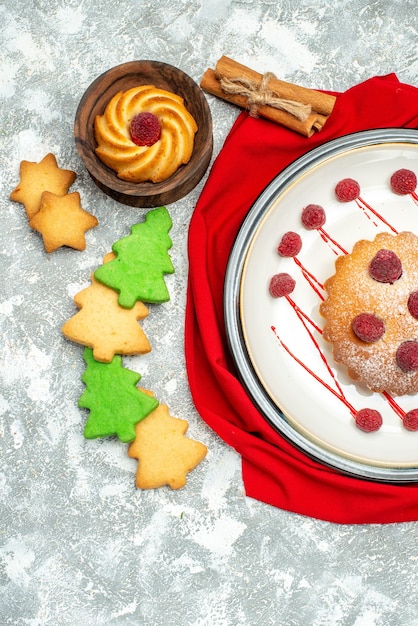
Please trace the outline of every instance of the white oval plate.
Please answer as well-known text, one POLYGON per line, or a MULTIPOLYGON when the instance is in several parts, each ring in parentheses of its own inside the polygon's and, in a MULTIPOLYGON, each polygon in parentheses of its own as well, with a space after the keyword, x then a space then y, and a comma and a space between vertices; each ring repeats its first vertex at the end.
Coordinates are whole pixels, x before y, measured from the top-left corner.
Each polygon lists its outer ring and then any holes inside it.
MULTIPOLYGON (((312 151, 291 165, 272 181, 253 206, 243 224, 230 256, 225 283, 225 321, 230 347, 244 385, 255 404, 270 423, 300 448, 320 461, 351 474, 378 480, 397 481, 414 481, 418 479, 418 432, 407 431, 388 398, 351 381, 347 376, 345 368, 333 362, 330 345, 323 341, 320 330, 324 325, 319 310, 321 288, 316 286, 315 279, 321 284, 335 272, 335 260, 342 249, 349 252, 358 239, 374 239, 378 231, 407 230, 418 233, 418 204, 411 195, 401 196, 394 194, 389 183, 391 173, 405 167, 418 173, 418 131, 402 129, 386 129, 357 133, 334 140, 312 151), (305 317, 301 318, 286 298, 273 299, 268 292, 269 279, 278 272, 287 272, 296 279, 296 287, 291 297, 305 317), (366 407, 380 410, 384 425, 376 433, 365 433, 357 428, 345 400, 357 409, 366 407), (326 213, 325 233, 305 229, 300 220, 303 207, 311 203, 323 206, 326 213), (293 230, 301 235, 303 246, 297 257, 302 266, 297 265, 294 259, 277 255, 277 247, 283 234, 293 230), (340 203, 335 196, 335 186, 342 178, 352 177, 360 183, 360 202, 340 203), (304 270, 308 271, 311 279, 307 280, 304 270)), ((418 394, 393 399, 405 411, 418 407, 418 394)))

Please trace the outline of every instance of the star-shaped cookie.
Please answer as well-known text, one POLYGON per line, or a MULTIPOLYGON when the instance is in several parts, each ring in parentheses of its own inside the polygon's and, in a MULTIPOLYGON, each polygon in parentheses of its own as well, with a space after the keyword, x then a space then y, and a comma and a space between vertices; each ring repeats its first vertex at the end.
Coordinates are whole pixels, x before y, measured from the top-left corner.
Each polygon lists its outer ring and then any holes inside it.
POLYGON ((29 223, 31 227, 42 235, 46 252, 52 252, 63 246, 67 246, 79 250, 84 250, 86 246, 85 232, 90 229, 98 225, 98 221, 96 217, 86 211, 81 207, 80 200, 80 194, 75 192, 62 196, 57 195, 46 190, 42 195, 40 209, 32 218, 29 223))
POLYGON ((10 199, 24 205, 29 220, 40 210, 42 192, 48 191, 58 195, 65 195, 70 187, 76 179, 76 173, 70 170, 62 169, 58 167, 56 158, 52 153, 48 153, 39 163, 23 160, 20 165, 20 180, 18 186, 10 193, 10 199))

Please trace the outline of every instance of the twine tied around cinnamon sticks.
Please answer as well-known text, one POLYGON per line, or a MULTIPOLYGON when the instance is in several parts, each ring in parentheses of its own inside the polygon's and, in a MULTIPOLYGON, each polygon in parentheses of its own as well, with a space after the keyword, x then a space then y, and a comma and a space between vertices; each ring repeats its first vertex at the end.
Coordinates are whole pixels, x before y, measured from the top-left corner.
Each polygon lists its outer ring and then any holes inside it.
POLYGON ((312 107, 296 101, 281 98, 275 95, 269 88, 269 81, 276 78, 272 72, 265 72, 259 84, 244 77, 230 78, 220 78, 220 84, 224 92, 233 95, 241 95, 247 99, 249 114, 253 117, 258 117, 258 111, 261 106, 269 106, 286 112, 292 115, 301 121, 306 121, 312 111, 312 107))
POLYGON ((306 137, 310 137, 322 129, 333 109, 336 100, 335 96, 280 80, 270 72, 261 74, 223 55, 216 64, 215 69, 207 69, 202 78, 200 85, 205 91, 226 101, 248 110, 250 114, 263 117, 301 134, 306 137))

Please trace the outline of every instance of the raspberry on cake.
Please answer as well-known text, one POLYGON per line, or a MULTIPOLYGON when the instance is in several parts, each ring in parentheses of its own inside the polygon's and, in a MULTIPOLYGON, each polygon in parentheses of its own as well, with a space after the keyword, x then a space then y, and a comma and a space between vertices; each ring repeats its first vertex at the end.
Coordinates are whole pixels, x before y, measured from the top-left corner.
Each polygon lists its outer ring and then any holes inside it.
POLYGON ((418 370, 418 341, 408 340, 410 341, 406 341, 399 346, 396 352, 396 361, 400 369, 401 369, 405 372, 416 371, 418 370))
POLYGON ((380 249, 373 258, 370 263, 369 270, 370 276, 376 281, 384 283, 393 283, 401 277, 402 273, 402 263, 398 256, 393 251, 384 249, 380 249))
POLYGON ((324 288, 327 296, 320 306, 320 312, 324 319, 323 338, 331 343, 335 362, 346 367, 348 374, 352 380, 364 384, 373 391, 390 393, 395 396, 418 392, 418 326, 416 297, 418 281, 418 237, 410 232, 403 232, 396 235, 386 232, 378 234, 373 241, 360 240, 355 244, 351 253, 337 258, 335 265, 335 274, 325 281, 324 288))
POLYGON ((367 313, 361 313, 353 319, 352 328, 356 336, 361 340, 367 343, 378 341, 383 335, 385 331, 385 326, 383 320, 382 320, 373 314, 367 313))
POLYGON ((409 295, 408 301, 407 306, 408 304, 408 309, 411 315, 416 318, 418 319, 418 291, 415 291, 409 295))

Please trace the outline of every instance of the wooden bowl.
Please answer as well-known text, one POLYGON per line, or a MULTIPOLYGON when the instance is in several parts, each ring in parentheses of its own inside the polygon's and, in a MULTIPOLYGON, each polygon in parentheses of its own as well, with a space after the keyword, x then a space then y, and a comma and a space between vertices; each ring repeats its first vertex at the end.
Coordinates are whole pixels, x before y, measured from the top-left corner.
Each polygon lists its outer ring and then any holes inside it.
POLYGON ((188 194, 199 182, 209 166, 213 148, 212 121, 210 110, 203 92, 200 88, 187 74, 171 65, 155 61, 146 60, 128 62, 110 69, 95 79, 83 96, 77 109, 74 127, 75 141, 78 152, 91 177, 99 188, 114 199, 124 204, 137 207, 155 207, 172 203, 188 194), (189 162, 181 167, 168 179, 160 183, 145 182, 141 183, 126 182, 117 177, 116 173, 101 162, 95 153, 96 143, 93 124, 97 114, 102 114, 111 97, 121 91, 143 84, 152 84, 158 87, 175 93, 183 98, 186 107, 195 119, 198 126, 192 156, 189 162))

